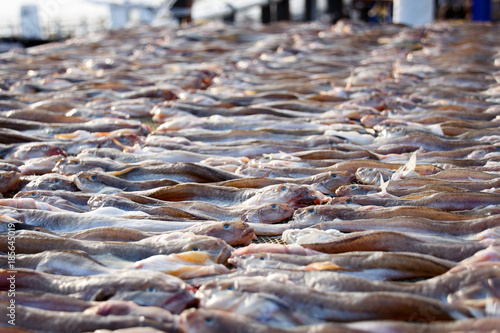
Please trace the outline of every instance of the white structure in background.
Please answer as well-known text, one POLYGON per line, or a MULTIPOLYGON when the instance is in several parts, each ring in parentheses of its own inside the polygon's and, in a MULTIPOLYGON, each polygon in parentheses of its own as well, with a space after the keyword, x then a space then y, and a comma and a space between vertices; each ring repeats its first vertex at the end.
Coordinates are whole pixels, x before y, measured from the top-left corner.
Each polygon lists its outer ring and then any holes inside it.
POLYGON ((37 6, 33 5, 26 5, 21 7, 21 35, 23 38, 34 39, 41 39, 41 30, 38 15, 38 10, 37 6))
MULTIPOLYGON (((133 12, 137 14, 137 21, 144 23, 150 23, 154 18, 161 6, 161 2, 157 1, 153 2, 132 2, 128 0, 121 1, 119 0, 90 0, 92 3, 108 5, 110 13, 110 29, 118 28, 126 26, 131 21, 133 12)), ((173 1, 165 1, 169 2, 173 3, 173 1)))
POLYGON ((432 23, 434 15, 434 0, 394 0, 393 5, 393 22, 413 26, 419 26, 427 24, 432 23))

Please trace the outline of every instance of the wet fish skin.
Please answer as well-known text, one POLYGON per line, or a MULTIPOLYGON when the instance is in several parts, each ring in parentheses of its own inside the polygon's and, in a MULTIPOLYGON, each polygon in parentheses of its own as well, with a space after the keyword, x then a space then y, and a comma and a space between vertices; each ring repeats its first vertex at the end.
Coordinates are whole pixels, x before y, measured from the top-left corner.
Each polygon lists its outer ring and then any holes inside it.
POLYGON ((7 160, 12 159, 28 160, 33 158, 46 157, 56 155, 61 155, 65 158, 67 156, 64 150, 58 145, 48 143, 40 142, 33 143, 27 143, 13 146, 11 151, 2 157, 7 160))

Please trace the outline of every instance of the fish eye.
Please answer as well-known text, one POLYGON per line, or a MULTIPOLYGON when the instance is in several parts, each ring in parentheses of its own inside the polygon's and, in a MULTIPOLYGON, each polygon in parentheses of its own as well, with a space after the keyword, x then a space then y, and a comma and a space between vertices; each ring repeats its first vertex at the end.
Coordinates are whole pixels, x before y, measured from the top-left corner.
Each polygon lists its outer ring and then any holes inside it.
POLYGON ((372 168, 368 169, 368 171, 373 172, 374 170, 375 169, 372 168))
POLYGON ((93 175, 88 178, 92 181, 96 181, 97 180, 97 176, 93 175))
POLYGON ((231 225, 230 227, 230 224, 227 224, 227 223, 223 225, 223 228, 226 229, 230 229, 231 225))
POLYGON ((156 290, 157 289, 151 286, 147 288, 146 291, 149 292, 155 292, 156 290))
POLYGON ((74 165, 78 165, 81 163, 78 161, 73 161, 72 164, 74 165))
POLYGON ((49 148, 48 147, 47 145, 43 145, 42 147, 41 145, 41 150, 44 151, 45 151, 49 148))
POLYGON ((119 137, 119 140, 122 142, 126 141, 127 138, 126 137, 122 135, 122 136, 119 137))
POLYGON ((354 186, 350 186, 352 187, 349 189, 354 190, 358 187, 354 186))
POLYGON ((277 205, 276 204, 272 204, 271 207, 272 209, 276 209, 277 207, 277 205))
POLYGON ((29 194, 31 195, 30 196, 34 197, 37 195, 35 194, 37 193, 33 192, 29 194))
POLYGON ((285 191, 287 191, 287 187, 283 186, 283 188, 282 186, 280 190, 284 192, 285 191))
POLYGON ((314 213, 315 209, 314 211, 314 208, 312 208, 308 210, 308 213, 314 213))
POLYGON ((332 173, 331 178, 335 178, 333 179, 337 178, 337 174, 333 174, 332 173))
POLYGON ((346 199, 345 204, 350 204, 353 202, 351 200, 347 200, 346 199))
POLYGON ((204 318, 206 319, 204 320, 206 324, 210 325, 213 324, 214 320, 214 318, 212 317, 206 317, 208 318, 204 318))
POLYGON ((266 259, 264 257, 260 257, 259 260, 264 261, 266 259))
POLYGON ((60 182, 60 180, 59 179, 55 179, 54 182, 55 184, 59 184, 60 182))
POLYGON ((199 251, 201 250, 197 247, 195 247, 191 249, 193 250, 191 251, 199 251))
POLYGON ((230 286, 227 286, 226 290, 234 290, 235 289, 233 285, 228 285, 230 286))

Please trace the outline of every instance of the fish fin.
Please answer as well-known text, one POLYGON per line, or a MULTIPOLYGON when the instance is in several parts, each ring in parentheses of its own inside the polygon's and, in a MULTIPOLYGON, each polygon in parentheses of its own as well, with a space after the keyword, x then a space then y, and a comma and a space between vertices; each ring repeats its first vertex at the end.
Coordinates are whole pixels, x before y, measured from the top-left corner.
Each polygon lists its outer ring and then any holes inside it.
POLYGON ((388 181, 384 182, 382 174, 379 173, 380 186, 381 190, 380 193, 383 197, 384 196, 388 195, 387 188, 390 181, 391 180, 386 180, 388 181))
POLYGON ((123 175, 128 173, 129 172, 138 168, 140 168, 140 166, 134 166, 118 171, 111 171, 105 172, 108 174, 114 176, 119 177, 123 175))
POLYGON ((312 263, 308 265, 303 269, 306 271, 316 271, 329 270, 346 271, 350 271, 352 272, 357 270, 346 269, 332 262, 328 261, 323 261, 325 262, 320 262, 312 263))
POLYGON ((406 164, 402 166, 392 175, 391 180, 400 180, 409 174, 413 172, 415 172, 416 164, 416 152, 414 152, 406 164))

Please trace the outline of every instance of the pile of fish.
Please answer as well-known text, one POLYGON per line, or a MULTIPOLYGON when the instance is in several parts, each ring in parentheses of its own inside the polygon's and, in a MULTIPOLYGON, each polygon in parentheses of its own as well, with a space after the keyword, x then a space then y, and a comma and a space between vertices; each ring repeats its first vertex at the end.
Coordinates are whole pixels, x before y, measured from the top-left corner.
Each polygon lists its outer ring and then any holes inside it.
POLYGON ((174 28, 141 26, 0 54, 0 158, 1 275, 2 332, 421 332, 492 331, 500 328, 500 38, 498 25, 437 23, 418 28, 342 21, 332 26, 320 23, 236 27, 215 23, 174 28))

